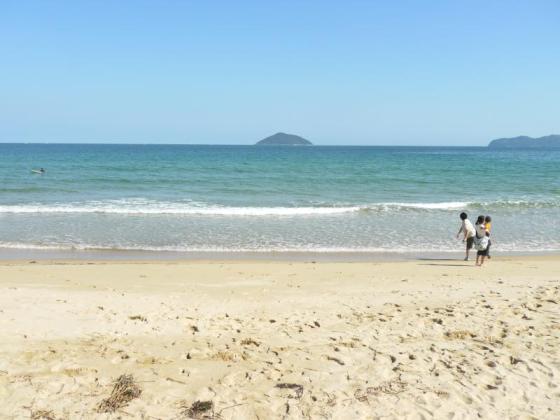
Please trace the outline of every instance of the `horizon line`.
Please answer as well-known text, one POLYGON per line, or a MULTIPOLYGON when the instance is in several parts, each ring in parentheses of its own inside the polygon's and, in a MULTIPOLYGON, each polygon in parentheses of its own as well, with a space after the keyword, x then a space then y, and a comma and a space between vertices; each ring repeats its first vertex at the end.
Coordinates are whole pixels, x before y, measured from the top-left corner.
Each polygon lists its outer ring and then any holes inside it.
POLYGON ((426 144, 419 145, 407 144, 400 145, 382 144, 322 144, 300 145, 259 145, 255 143, 159 143, 119 142, 91 142, 87 141, 81 142, 38 141, 0 141, 0 144, 16 144, 39 145, 57 144, 60 145, 135 145, 158 146, 244 146, 257 146, 266 148, 273 147, 300 147, 304 148, 316 146, 323 147, 458 147, 480 147, 485 148, 489 145, 448 145, 426 144))

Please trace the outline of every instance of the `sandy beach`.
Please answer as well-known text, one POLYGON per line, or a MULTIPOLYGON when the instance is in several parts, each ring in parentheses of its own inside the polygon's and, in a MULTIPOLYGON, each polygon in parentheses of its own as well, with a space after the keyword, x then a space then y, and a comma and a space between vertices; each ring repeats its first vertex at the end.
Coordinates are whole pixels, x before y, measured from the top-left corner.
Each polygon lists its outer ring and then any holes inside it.
POLYGON ((184 418, 258 419, 303 418, 519 418, 552 419, 560 416, 560 256, 496 257, 484 268, 474 268, 474 263, 452 260, 430 260, 399 262, 179 262, 89 262, 3 261, 0 266, 0 417, 17 419, 130 418, 163 419, 184 418))

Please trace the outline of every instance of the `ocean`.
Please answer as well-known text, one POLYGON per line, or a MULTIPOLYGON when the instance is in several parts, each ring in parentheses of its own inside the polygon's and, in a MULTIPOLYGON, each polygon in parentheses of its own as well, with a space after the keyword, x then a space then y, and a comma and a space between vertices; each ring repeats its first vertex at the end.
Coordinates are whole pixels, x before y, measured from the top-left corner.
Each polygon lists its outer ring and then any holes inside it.
POLYGON ((0 144, 0 250, 116 250, 173 251, 181 253, 305 252, 324 253, 401 253, 408 254, 461 252, 464 245, 454 237, 460 225, 459 212, 466 211, 473 222, 480 213, 493 217, 493 252, 543 252, 560 250, 560 151, 504 150, 470 147, 282 147, 171 145, 14 144, 0 144), (47 169, 45 174, 35 174, 30 170, 41 167, 47 169))

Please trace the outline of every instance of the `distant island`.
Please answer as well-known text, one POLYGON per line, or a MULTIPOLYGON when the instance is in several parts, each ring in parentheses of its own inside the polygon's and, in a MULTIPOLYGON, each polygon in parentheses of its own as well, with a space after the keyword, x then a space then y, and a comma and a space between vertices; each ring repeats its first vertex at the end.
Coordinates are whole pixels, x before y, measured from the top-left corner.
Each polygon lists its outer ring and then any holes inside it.
POLYGON ((291 146, 300 145, 312 145, 311 142, 301 137, 296 135, 279 132, 275 134, 265 138, 256 143, 256 145, 287 145, 291 146))
POLYGON ((533 149, 555 149, 560 148, 560 135, 550 135, 538 138, 534 138, 526 136, 522 136, 511 138, 502 138, 491 141, 488 146, 489 148, 500 149, 530 148, 533 149))

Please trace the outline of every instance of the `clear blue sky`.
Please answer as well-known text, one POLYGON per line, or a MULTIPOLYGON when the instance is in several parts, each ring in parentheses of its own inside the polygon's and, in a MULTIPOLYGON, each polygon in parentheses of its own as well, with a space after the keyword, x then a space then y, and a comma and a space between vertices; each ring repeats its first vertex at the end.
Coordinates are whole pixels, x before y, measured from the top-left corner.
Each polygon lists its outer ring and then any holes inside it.
POLYGON ((318 144, 481 145, 496 137, 560 133, 560 1, 196 1, 7 1, 0 2, 0 141, 199 143, 247 144, 278 131, 299 134, 318 144))

